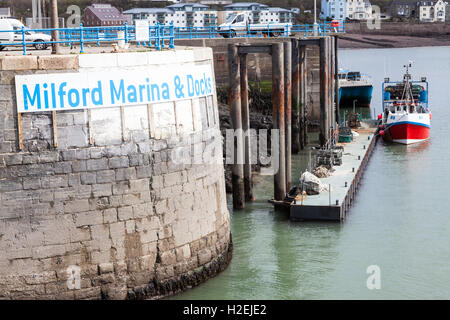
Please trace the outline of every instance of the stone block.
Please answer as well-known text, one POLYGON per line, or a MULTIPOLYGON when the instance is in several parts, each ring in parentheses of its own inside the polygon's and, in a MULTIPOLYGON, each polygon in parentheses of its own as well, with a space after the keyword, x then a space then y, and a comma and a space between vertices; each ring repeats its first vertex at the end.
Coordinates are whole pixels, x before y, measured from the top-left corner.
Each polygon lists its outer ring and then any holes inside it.
POLYGON ((94 184, 96 185, 92 185, 92 192, 94 197, 103 197, 112 195, 112 185, 110 184, 94 184))
POLYGON ((118 216, 119 220, 124 221, 124 220, 128 220, 133 218, 133 207, 131 206, 127 206, 125 207, 119 207, 118 210, 118 216))
POLYGON ((129 220, 125 221, 125 229, 127 234, 131 234, 136 232, 136 225, 135 220, 129 220))
POLYGON ((18 179, 10 179, 0 180, 0 192, 6 192, 19 190, 23 189, 22 179, 20 178, 18 179))
POLYGON ((117 210, 116 208, 110 208, 103 211, 103 219, 104 223, 109 223, 116 222, 118 217, 117 210))
POLYGON ((125 235, 125 226, 124 222, 118 222, 114 223, 111 223, 109 227, 110 229, 110 238, 114 240, 123 238, 125 235))
POLYGON ((136 175, 138 179, 151 177, 152 175, 152 169, 150 165, 146 165, 148 166, 140 166, 136 167, 136 175))
POLYGON ((4 158, 4 162, 7 166, 16 165, 22 164, 23 160, 23 158, 22 154, 18 153, 14 153, 16 154, 5 155, 4 158))
POLYGON ((90 159, 92 160, 87 160, 87 164, 86 162, 87 167, 87 171, 95 171, 104 170, 108 169, 108 166, 107 159, 90 159))
POLYGON ((164 175, 164 187, 168 187, 173 186, 181 182, 181 176, 180 172, 172 172, 174 173, 169 173, 164 175))
POLYGON ((24 190, 33 189, 33 190, 37 190, 41 188, 41 181, 39 177, 24 177, 23 180, 23 186, 24 190))
POLYGON ((116 176, 115 180, 118 181, 128 180, 132 179, 136 179, 136 169, 133 167, 129 167, 131 168, 123 168, 117 169, 115 170, 116 174, 116 176))
POLYGON ((97 183, 109 183, 114 181, 115 179, 115 171, 113 170, 101 170, 103 171, 99 171, 96 173, 97 183))
POLYGON ((127 168, 129 165, 129 158, 126 156, 122 156, 120 157, 110 158, 109 161, 109 168, 113 169, 122 168, 127 168))
POLYGON ((133 205, 133 214, 135 218, 144 218, 152 215, 153 213, 153 208, 152 203, 145 203, 141 204, 133 205))
POLYGON ((149 190, 149 179, 141 179, 137 180, 130 180, 130 192, 134 193, 135 192, 140 192, 149 190))
POLYGON ((118 55, 113 53, 102 53, 100 54, 88 54, 80 55, 79 58, 79 67, 80 69, 87 68, 96 68, 113 67, 117 66, 117 59, 118 55))
POLYGON ((50 258, 51 257, 65 255, 66 251, 65 245, 60 244, 62 245, 56 245, 42 246, 33 248, 33 258, 36 259, 50 258))
POLYGON ((96 179, 96 173, 94 172, 82 172, 80 175, 80 179, 82 184, 87 185, 95 184, 97 180, 96 179))
POLYGON ((144 66, 148 64, 148 62, 147 53, 143 52, 135 52, 133 53, 121 53, 117 54, 117 62, 119 67, 140 66, 144 66))
POLYGON ((38 58, 39 57, 35 56, 25 55, 27 56, 4 56, 0 57, 0 70, 4 71, 9 70, 15 71, 22 70, 31 70, 38 69, 38 58))
POLYGON ((64 174, 72 172, 72 167, 71 162, 56 162, 54 165, 55 173, 58 174, 64 174))
POLYGON ((38 69, 43 70, 78 70, 78 55, 42 55, 38 57, 38 69))
POLYGON ((161 258, 161 263, 164 265, 172 265, 176 264, 177 261, 175 252, 172 250, 168 251, 167 251, 160 254, 161 258))
POLYGON ((99 266, 99 273, 101 274, 110 273, 114 272, 114 267, 113 263, 101 263, 99 266))
POLYGON ((75 217, 75 225, 78 227, 85 226, 102 224, 103 222, 103 216, 101 212, 99 211, 87 211, 89 212, 84 212, 75 214, 74 219, 75 217))
POLYGON ((67 213, 75 213, 89 211, 90 205, 89 206, 89 201, 86 199, 79 199, 75 200, 67 201, 64 206, 64 212, 67 213))

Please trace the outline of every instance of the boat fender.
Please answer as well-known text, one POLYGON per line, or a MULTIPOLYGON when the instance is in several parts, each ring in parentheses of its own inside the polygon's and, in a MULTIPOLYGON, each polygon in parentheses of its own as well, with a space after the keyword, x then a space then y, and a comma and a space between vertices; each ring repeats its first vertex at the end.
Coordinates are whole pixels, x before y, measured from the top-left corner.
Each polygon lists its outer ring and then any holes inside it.
POLYGON ((385 132, 384 130, 380 130, 379 133, 381 136, 384 136, 385 132))
POLYGON ((382 113, 378 114, 377 118, 378 116, 378 120, 381 120, 382 118, 382 114, 380 114, 382 113))

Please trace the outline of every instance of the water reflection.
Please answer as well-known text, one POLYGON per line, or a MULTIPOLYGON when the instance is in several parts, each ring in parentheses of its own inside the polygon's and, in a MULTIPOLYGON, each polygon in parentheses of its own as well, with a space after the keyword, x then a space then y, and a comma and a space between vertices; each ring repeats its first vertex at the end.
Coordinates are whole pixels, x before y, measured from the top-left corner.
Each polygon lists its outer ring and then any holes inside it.
MULTIPOLYGON (((378 143, 366 170, 358 194, 345 223, 290 223, 286 216, 275 212, 266 201, 273 196, 273 177, 262 177, 255 190, 256 201, 240 212, 231 212, 234 254, 231 264, 222 274, 200 286, 175 297, 179 299, 248 299, 252 298, 273 299, 322 299, 428 299, 433 298, 446 299, 450 298, 450 257, 449 242, 450 216, 447 202, 450 174, 448 142, 450 115, 447 109, 450 66, 450 47, 433 48, 352 50, 341 51, 339 62, 348 67, 371 75, 374 80, 374 92, 371 108, 358 109, 368 119, 373 109, 381 113, 381 84, 385 76, 400 80, 406 58, 415 61, 414 76, 427 75, 430 85, 430 101, 433 111, 431 138, 423 143, 407 146, 395 144, 378 143), (367 267, 374 264, 381 268, 382 290, 367 290, 367 267)), ((297 182, 301 172, 307 165, 307 151, 303 151, 303 157, 293 158, 293 182, 297 182)), ((317 144, 315 132, 309 146, 317 144)))

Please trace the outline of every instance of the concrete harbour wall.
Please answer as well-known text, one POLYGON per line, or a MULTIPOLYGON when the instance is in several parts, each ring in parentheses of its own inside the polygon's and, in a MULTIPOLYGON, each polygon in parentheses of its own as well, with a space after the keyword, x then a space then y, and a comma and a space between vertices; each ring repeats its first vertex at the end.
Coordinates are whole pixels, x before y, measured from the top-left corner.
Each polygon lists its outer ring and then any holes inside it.
POLYGON ((232 250, 229 215, 226 205, 222 150, 215 87, 211 96, 166 103, 85 110, 57 111, 54 120, 51 112, 25 113, 21 115, 22 135, 19 131, 16 103, 15 75, 23 75, 109 71, 131 73, 145 67, 163 70, 165 66, 207 65, 213 67, 213 54, 209 47, 161 52, 110 53, 60 56, 2 56, 0 60, 0 299, 116 299, 161 297, 194 286, 224 269, 231 258, 232 250), (204 164, 192 160, 201 157, 217 160, 204 164), (181 149, 183 161, 174 161, 181 149), (20 151, 20 135, 24 147, 20 151))

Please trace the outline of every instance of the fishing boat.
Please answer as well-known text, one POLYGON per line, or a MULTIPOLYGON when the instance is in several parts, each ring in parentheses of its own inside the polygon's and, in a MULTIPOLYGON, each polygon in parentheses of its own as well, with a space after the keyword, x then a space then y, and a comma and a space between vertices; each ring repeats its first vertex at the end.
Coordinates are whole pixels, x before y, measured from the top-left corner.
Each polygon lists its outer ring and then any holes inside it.
POLYGON ((339 102, 341 106, 353 106, 356 101, 357 106, 369 107, 371 101, 373 89, 372 81, 370 79, 367 75, 363 75, 358 71, 341 71, 338 73, 339 85, 339 102))
POLYGON ((382 120, 380 127, 379 133, 385 141, 398 143, 406 145, 423 141, 428 139, 430 134, 431 112, 428 105, 428 83, 426 77, 421 77, 420 81, 412 81, 409 69, 413 64, 410 62, 405 66, 406 70, 402 81, 392 82, 386 77, 382 86, 383 90, 383 114, 377 117, 382 120))

